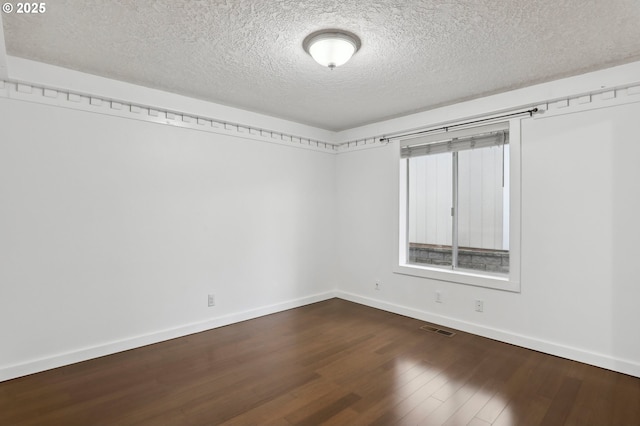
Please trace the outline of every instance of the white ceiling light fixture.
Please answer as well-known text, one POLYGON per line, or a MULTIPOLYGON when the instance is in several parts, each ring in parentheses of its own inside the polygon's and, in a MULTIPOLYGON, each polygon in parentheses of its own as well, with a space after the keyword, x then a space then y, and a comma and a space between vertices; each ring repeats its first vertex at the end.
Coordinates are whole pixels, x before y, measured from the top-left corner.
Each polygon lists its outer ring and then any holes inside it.
POLYGON ((303 42, 303 48, 316 62, 333 70, 336 67, 344 64, 358 51, 361 45, 360 39, 354 34, 347 31, 335 29, 328 29, 315 32, 306 37, 303 42))

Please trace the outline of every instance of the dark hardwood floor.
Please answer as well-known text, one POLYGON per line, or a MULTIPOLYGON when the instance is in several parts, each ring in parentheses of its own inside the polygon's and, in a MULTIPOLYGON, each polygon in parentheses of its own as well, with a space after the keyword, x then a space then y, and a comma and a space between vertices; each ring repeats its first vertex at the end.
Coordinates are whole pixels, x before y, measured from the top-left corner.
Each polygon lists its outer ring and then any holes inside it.
POLYGON ((165 342, 0 383, 0 425, 264 425, 316 425, 321 424, 354 425, 532 425, 640 425, 640 379, 464 333, 448 337, 419 329, 423 322, 336 299, 165 342))

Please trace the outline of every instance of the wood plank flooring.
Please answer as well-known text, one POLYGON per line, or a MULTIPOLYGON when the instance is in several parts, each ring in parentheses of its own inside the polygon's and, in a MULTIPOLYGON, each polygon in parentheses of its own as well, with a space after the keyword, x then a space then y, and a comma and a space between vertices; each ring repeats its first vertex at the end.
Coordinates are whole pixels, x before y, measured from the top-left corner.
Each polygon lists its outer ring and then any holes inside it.
POLYGON ((640 379, 464 333, 448 337, 418 329, 423 322, 337 299, 331 300, 177 339, 0 383, 0 425, 398 425, 640 425, 640 379))

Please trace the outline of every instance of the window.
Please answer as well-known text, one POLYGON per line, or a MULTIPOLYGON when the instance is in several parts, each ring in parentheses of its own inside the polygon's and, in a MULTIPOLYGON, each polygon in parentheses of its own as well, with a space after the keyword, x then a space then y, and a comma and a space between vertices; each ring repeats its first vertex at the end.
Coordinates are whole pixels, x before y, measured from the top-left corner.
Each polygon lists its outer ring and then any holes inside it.
POLYGON ((519 218, 513 215, 519 215, 519 183, 513 179, 519 177, 519 121, 511 120, 516 122, 517 132, 506 122, 423 136, 400 141, 400 205, 398 223, 399 259, 397 272, 463 283, 519 291, 519 218))

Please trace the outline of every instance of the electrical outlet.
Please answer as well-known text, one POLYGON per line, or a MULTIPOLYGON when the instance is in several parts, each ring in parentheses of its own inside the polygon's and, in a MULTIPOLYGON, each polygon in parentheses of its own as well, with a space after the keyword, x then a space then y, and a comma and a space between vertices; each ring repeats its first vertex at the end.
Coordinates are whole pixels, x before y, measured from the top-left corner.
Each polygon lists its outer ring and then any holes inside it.
POLYGON ((441 291, 436 291, 435 295, 435 299, 436 303, 443 303, 443 300, 441 291))
POLYGON ((475 311, 478 312, 483 312, 483 301, 481 300, 475 300, 475 311))
POLYGON ((208 297, 208 306, 210 307, 215 306, 215 295, 213 294, 209 294, 208 297))

